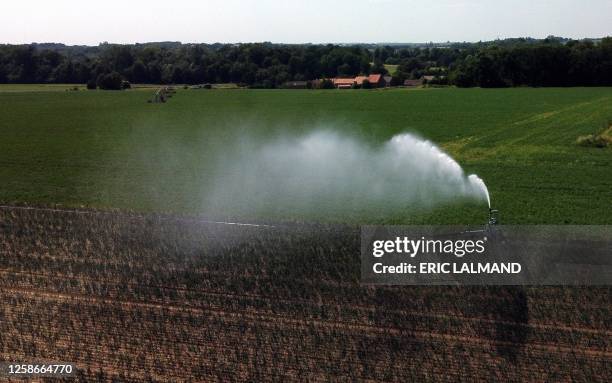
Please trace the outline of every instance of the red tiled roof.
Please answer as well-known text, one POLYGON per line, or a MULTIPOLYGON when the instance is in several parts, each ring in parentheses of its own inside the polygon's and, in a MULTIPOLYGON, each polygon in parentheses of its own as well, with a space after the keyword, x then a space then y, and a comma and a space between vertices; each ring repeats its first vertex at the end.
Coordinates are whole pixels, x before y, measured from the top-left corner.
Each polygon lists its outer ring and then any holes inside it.
POLYGON ((382 74, 372 74, 368 76, 368 81, 371 83, 379 83, 381 79, 382 74))
POLYGON ((355 81, 357 85, 362 85, 363 81, 366 79, 368 79, 368 76, 357 76, 354 81, 355 81))
POLYGON ((355 79, 351 78, 334 78, 333 80, 333 84, 336 85, 352 85, 355 81, 355 79))

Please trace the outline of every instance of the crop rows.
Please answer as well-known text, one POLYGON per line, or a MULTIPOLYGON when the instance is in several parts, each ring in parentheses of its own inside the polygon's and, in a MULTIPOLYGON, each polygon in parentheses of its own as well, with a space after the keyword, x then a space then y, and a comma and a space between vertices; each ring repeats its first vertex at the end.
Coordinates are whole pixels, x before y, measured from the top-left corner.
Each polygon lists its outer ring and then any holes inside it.
POLYGON ((607 381, 611 374, 610 288, 430 287, 375 287, 359 285, 359 229, 354 227, 311 225, 287 225, 272 227, 225 226, 182 217, 85 211, 81 213, 0 208, 0 360, 59 360, 77 362, 80 381, 246 381, 495 381, 607 381))
MULTIPOLYGON (((40 299, 19 299, 6 299, 15 312, 5 314, 6 319, 14 319, 14 327, 1 329, 6 334, 22 333, 31 334, 32 339, 48 339, 53 348, 45 351, 45 344, 27 343, 38 352, 54 353, 60 350, 66 355, 75 355, 75 349, 93 351, 97 358, 106 353, 109 359, 121 358, 115 346, 107 352, 99 348, 92 349, 93 345, 107 344, 120 345, 128 353, 138 355, 145 349, 157 351, 148 353, 151 365, 158 362, 172 369, 172 362, 177 355, 192 356, 180 360, 189 372, 194 366, 189 364, 206 356, 213 358, 222 349, 224 358, 233 358, 226 353, 236 353, 229 365, 247 363, 257 356, 254 350, 244 350, 240 344, 254 344, 258 353, 274 357, 263 361, 276 367, 279 361, 299 352, 300 358, 294 361, 286 360, 286 369, 315 361, 319 369, 328 364, 348 370, 356 368, 374 368, 382 364, 385 369, 417 359, 422 367, 435 370, 438 359, 445 356, 440 350, 464 350, 474 368, 483 368, 487 365, 500 363, 500 358, 495 358, 495 350, 487 343, 458 341, 451 338, 419 336, 406 332, 383 329, 301 323, 297 320, 287 324, 282 321, 257 321, 246 315, 227 315, 217 316, 204 313, 199 315, 187 312, 174 313, 135 306, 101 305, 69 301, 55 305, 40 299), (37 321, 17 321, 34 307, 39 307, 37 321), (81 323, 74 322, 66 323, 65 318, 70 316, 79 311, 82 318, 89 318, 81 323), (150 338, 145 334, 164 334, 164 339, 150 338), (216 336, 221 330, 223 337, 216 336), (164 362, 163 356, 171 358, 164 362)), ((514 363, 528 369, 538 364, 554 363, 562 366, 565 373, 577 370, 586 361, 605 369, 606 359, 602 357, 590 359, 589 354, 571 353, 527 346, 524 354, 518 355, 514 363)), ((134 360, 121 361, 121 369, 131 371, 134 360)), ((445 362, 446 366, 462 362, 458 359, 445 362)), ((23 339, 11 338, 22 345, 23 339)), ((448 373, 461 373, 460 369, 448 373)), ((91 354, 84 361, 90 362, 91 354)), ((396 378, 406 377, 400 374, 396 378)))

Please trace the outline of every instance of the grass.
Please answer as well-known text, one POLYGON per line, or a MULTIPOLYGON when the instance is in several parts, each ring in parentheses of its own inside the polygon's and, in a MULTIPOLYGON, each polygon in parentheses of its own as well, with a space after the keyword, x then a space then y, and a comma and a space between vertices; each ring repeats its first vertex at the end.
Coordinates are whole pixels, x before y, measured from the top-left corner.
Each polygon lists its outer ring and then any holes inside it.
POLYGON ((0 84, 0 92, 32 92, 55 91, 53 92, 71 90, 76 87, 79 90, 84 90, 86 89, 85 85, 81 84, 0 84))
MULTIPOLYGON (((0 84, 0 93, 7 92, 54 92, 73 91, 75 87, 78 91, 87 89, 85 84, 0 84)), ((131 84, 132 90, 145 90, 158 89, 161 85, 151 84, 131 84)))
MULTIPOLYGON (((612 156, 609 151, 576 146, 576 137, 588 134, 612 117, 612 88, 528 89, 465 89, 393 90, 382 92, 307 91, 292 90, 194 91, 180 89, 167 104, 146 104, 150 91, 104 92, 55 92, 33 91, 35 86, 23 85, 23 92, 11 84, 12 92, 0 92, 0 202, 160 211, 194 214, 203 213, 202 198, 210 187, 207 182, 216 170, 214 160, 242 135, 258 140, 285 132, 300 134, 316 128, 332 128, 379 145, 399 132, 414 132, 439 144, 468 171, 479 174, 489 186, 494 207, 500 209, 502 223, 612 224, 612 156)), ((390 216, 336 216, 333 210, 283 213, 278 217, 250 217, 276 219, 334 220, 347 222, 416 223, 479 223, 486 219, 486 206, 459 202, 432 210, 420 211, 408 206, 398 207, 397 214, 390 216)))
POLYGON ((390 75, 394 75, 396 72, 399 65, 384 64, 385 69, 386 69, 389 74, 390 75))

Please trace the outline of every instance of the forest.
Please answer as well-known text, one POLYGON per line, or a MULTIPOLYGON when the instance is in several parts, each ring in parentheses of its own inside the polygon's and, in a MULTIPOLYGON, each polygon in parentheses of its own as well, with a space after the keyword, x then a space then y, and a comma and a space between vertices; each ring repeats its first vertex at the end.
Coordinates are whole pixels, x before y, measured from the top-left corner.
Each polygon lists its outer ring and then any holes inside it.
POLYGON ((612 37, 596 40, 573 40, 551 37, 542 40, 528 39, 511 39, 475 43, 368 45, 308 44, 298 45, 263 43, 227 44, 185 44, 170 42, 123 45, 104 43, 97 46, 68 46, 61 44, 0 45, 0 83, 87 83, 92 87, 110 88, 124 80, 134 83, 169 84, 234 83, 254 88, 279 88, 288 81, 300 81, 375 73, 391 74, 393 78, 392 85, 401 85, 405 79, 418 79, 425 75, 434 76, 433 83, 463 87, 570 86, 612 86, 612 37))

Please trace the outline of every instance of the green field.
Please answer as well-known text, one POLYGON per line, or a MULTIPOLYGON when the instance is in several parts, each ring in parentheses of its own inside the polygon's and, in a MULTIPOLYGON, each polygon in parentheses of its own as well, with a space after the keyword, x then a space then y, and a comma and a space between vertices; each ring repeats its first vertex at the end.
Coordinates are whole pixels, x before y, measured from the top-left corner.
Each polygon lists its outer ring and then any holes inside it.
POLYGON ((53 92, 73 90, 75 88, 82 90, 86 89, 85 85, 71 84, 0 84, 0 92, 49 92, 53 91, 53 92))
MULTIPOLYGON (((181 90, 167 104, 147 104, 153 91, 113 91, 43 92, 24 84, 22 92, 15 86, 0 87, 0 103, 0 202, 172 212, 191 214, 239 215, 235 212, 204 211, 201 200, 211 186, 207 183, 215 170, 214 160, 242 135, 258 140, 284 133, 297 134, 320 128, 333 129, 378 145, 399 132, 414 132, 439 144, 469 172, 477 173, 485 180, 490 190, 494 207, 500 209, 503 223, 612 224, 612 150, 576 146, 576 138, 600 130, 612 117, 612 88, 529 89, 442 89, 373 91, 181 90)), ((273 217, 241 217, 258 219, 325 220, 352 222, 419 223, 478 223, 486 220, 486 207, 478 204, 459 202, 429 212, 402 205, 393 216, 337 216, 332 209, 314 212, 284 212, 273 217)))
MULTIPOLYGON (((87 90, 85 85, 79 84, 0 84, 0 93, 7 92, 49 92, 72 91, 76 88, 78 90, 87 90)), ((159 85, 145 84, 132 84, 131 86, 132 90, 147 90, 156 89, 160 87, 159 85)))
POLYGON ((386 70, 387 70, 390 75, 394 75, 396 72, 399 65, 397 65, 385 64, 384 66, 386 70))

